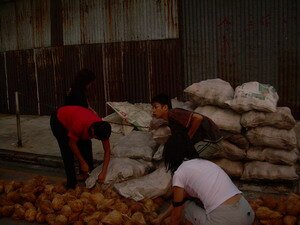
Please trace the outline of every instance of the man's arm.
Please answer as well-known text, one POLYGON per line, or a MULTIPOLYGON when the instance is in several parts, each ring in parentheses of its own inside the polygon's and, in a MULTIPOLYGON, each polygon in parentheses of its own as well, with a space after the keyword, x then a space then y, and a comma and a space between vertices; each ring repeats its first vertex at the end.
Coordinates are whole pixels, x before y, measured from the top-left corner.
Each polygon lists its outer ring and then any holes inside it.
POLYGON ((68 142, 70 149, 71 147, 71 150, 75 156, 79 161, 81 169, 84 173, 88 173, 89 171, 89 167, 88 165, 85 161, 81 154, 79 149, 75 141, 74 141, 70 139, 69 140, 69 144, 68 142))
POLYGON ((107 172, 110 159, 111 150, 110 149, 110 144, 109 140, 105 140, 103 141, 102 142, 102 143, 104 151, 104 159, 103 163, 102 170, 98 177, 99 182, 103 183, 106 177, 107 172))
POLYGON ((188 133, 188 137, 189 135, 190 139, 192 139, 197 130, 200 126, 202 122, 203 118, 200 114, 194 113, 192 116, 191 120, 190 124, 191 123, 188 133))

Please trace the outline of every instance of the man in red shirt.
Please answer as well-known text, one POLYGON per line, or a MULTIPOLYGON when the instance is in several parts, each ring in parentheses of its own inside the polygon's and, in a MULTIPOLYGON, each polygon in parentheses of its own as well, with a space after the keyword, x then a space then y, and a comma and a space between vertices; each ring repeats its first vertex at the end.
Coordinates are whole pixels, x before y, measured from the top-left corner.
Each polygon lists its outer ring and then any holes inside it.
POLYGON ((82 172, 87 173, 94 169, 93 162, 92 145, 81 144, 81 142, 95 138, 102 141, 102 143, 104 150, 104 158, 102 170, 98 178, 100 182, 104 182, 106 175, 110 158, 110 146, 109 139, 111 132, 111 127, 109 123, 104 121, 91 110, 80 106, 64 106, 59 108, 56 112, 51 115, 50 121, 51 129, 58 142, 64 164, 67 180, 66 188, 75 188, 77 182, 74 161, 74 155, 78 159, 82 172))

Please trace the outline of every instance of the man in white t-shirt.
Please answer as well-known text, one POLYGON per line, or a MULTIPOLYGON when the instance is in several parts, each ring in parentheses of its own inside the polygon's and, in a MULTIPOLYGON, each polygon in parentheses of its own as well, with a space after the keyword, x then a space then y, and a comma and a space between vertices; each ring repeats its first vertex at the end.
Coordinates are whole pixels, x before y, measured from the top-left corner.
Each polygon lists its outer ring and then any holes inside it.
POLYGON ((163 155, 167 169, 173 173, 173 197, 172 206, 165 212, 159 215, 157 219, 153 221, 153 224, 159 224, 167 217, 171 214, 170 224, 175 225, 180 224, 185 219, 187 224, 202 225, 252 225, 255 216, 251 207, 247 201, 242 195, 240 190, 235 186, 227 174, 217 165, 207 160, 199 159, 194 147, 190 143, 187 136, 182 133, 177 133, 172 135, 166 143, 163 155), (194 201, 188 200, 192 198, 203 204, 202 207, 194 201))

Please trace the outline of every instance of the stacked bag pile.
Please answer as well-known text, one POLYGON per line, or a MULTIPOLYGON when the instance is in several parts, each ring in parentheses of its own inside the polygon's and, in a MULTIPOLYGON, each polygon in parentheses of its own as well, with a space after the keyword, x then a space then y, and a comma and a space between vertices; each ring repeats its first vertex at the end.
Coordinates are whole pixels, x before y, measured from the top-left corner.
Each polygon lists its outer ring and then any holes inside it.
POLYGON ((192 84, 184 90, 197 107, 194 111, 208 117, 214 121, 222 131, 225 131, 223 144, 225 148, 215 156, 217 158, 212 160, 224 169, 229 175, 246 180, 295 180, 299 178, 296 173, 295 166, 298 157, 297 142, 296 135, 294 129, 296 123, 289 108, 285 107, 277 107, 278 95, 272 86, 255 82, 251 82, 245 83, 238 87, 234 90, 228 82, 220 79, 211 79, 192 84))
MULTIPOLYGON (((161 161, 161 157, 154 153, 158 150, 159 145, 154 139, 152 133, 148 131, 150 123, 152 119, 151 112, 151 104, 133 104, 126 102, 108 102, 108 105, 112 107, 116 112, 103 119, 113 124, 112 128, 113 132, 117 132, 125 134, 112 146, 111 157, 106 178, 104 182, 106 186, 113 187, 118 193, 127 198, 130 198, 136 201, 140 201, 144 199, 153 198, 167 194, 171 187, 171 174, 167 172, 161 161)), ((86 181, 86 188, 92 188, 97 182, 98 176, 102 168, 102 164, 92 171, 90 176, 86 181)), ((161 153, 161 148, 159 148, 161 153)))

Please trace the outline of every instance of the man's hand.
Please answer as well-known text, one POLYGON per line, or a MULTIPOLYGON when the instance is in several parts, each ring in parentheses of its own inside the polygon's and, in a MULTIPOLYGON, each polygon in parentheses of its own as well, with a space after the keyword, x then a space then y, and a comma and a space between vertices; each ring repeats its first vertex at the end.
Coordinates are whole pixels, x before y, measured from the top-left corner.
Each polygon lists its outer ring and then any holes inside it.
POLYGON ((87 163, 85 162, 81 162, 80 165, 82 172, 87 173, 89 172, 89 167, 87 163))
POLYGON ((103 172, 103 169, 98 176, 98 182, 100 183, 104 183, 105 180, 106 174, 107 173, 103 172))

